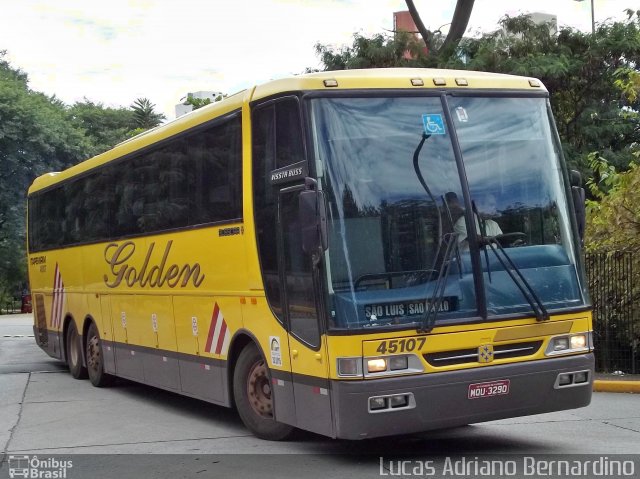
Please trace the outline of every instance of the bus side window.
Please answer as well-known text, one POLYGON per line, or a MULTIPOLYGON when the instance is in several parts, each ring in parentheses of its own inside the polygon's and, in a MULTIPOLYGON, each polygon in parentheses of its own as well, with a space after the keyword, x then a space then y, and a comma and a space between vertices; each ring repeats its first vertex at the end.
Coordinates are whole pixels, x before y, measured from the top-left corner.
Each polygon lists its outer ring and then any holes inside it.
POLYGON ((318 315, 315 300, 315 293, 318 289, 314 283, 314 272, 311 254, 304 252, 302 246, 301 226, 299 220, 299 204, 298 199, 300 192, 295 190, 287 193, 281 193, 280 212, 284 250, 285 286, 287 293, 288 315, 291 333, 312 347, 317 347, 320 343, 320 338, 318 326, 318 315))
POLYGON ((270 175, 272 171, 301 161, 305 159, 302 138, 302 131, 298 98, 287 97, 255 108, 252 115, 252 137, 254 206, 258 248, 265 290, 270 305, 279 320, 283 322, 283 316, 278 263, 277 226, 277 211, 278 191, 282 185, 272 185, 270 175))

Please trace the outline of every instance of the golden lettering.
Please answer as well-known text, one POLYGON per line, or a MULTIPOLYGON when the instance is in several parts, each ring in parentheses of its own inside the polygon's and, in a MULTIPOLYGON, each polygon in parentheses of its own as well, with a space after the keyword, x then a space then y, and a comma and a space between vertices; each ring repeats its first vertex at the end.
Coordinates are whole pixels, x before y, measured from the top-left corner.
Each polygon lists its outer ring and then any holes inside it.
POLYGON ((199 263, 179 265, 174 263, 167 266, 172 245, 172 241, 168 241, 161 260, 159 264, 154 265, 147 271, 155 245, 155 243, 150 244, 139 272, 136 268, 129 264, 136 251, 136 247, 133 241, 127 241, 121 244, 111 243, 105 248, 104 258, 108 265, 112 277, 111 281, 108 275, 103 276, 106 286, 110 288, 116 288, 124 281, 128 287, 140 286, 161 287, 166 283, 171 289, 177 286, 186 287, 191 282, 195 287, 199 287, 203 282, 205 275, 201 273, 199 263))

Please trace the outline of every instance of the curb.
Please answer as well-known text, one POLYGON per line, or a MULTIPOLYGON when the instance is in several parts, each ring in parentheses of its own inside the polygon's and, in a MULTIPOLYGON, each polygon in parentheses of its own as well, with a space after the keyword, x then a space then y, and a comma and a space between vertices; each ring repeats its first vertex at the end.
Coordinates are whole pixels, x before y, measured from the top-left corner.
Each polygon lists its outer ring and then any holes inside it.
POLYGON ((612 380, 595 380, 593 386, 593 390, 597 392, 604 392, 627 393, 640 393, 640 381, 612 380))

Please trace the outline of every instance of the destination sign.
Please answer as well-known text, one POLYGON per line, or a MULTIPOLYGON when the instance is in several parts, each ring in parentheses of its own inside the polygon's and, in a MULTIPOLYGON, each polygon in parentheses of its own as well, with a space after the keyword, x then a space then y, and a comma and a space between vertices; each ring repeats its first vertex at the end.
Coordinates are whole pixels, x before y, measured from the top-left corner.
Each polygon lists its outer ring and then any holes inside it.
MULTIPOLYGON (((364 306, 365 314, 366 318, 371 321, 392 318, 417 316, 424 315, 428 308, 433 309, 432 301, 416 301, 398 302, 378 304, 370 304, 364 306)), ((456 310, 458 306, 458 298, 454 296, 443 297, 439 305, 438 312, 447 312, 456 310)))

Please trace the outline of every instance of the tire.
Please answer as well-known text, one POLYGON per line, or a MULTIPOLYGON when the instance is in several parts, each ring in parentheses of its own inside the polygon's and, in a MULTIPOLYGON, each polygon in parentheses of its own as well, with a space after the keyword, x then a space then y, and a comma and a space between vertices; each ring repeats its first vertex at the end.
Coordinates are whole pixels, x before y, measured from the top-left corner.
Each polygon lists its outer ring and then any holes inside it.
POLYGON ((82 340, 79 335, 74 321, 69 322, 69 326, 67 330, 65 343, 67 363, 71 374, 75 379, 87 379, 87 369, 83 366, 82 349, 82 340))
POLYGON ((88 376, 93 386, 98 387, 105 387, 111 385, 113 381, 113 377, 104 371, 104 356, 98 330, 94 322, 92 322, 87 332, 86 345, 86 352, 88 376))
POLYGON ((263 439, 278 441, 288 438, 295 429, 291 426, 277 422, 273 417, 273 402, 271 394, 271 377, 266 363, 255 344, 249 344, 241 352, 234 370, 233 381, 233 387, 235 404, 241 419, 247 428, 256 436, 263 439))

